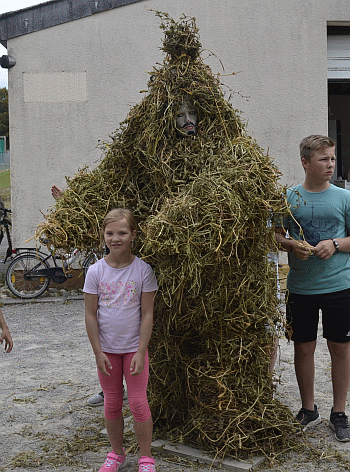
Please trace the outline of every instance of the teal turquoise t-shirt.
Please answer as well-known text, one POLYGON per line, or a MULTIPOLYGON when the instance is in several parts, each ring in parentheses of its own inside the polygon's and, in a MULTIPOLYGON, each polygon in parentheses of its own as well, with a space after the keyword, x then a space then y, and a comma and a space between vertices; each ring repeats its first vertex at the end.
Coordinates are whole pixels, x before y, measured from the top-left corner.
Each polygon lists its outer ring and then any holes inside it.
MULTIPOLYGON (((350 191, 331 185, 327 190, 320 192, 310 192, 304 189, 301 184, 287 191, 287 197, 293 216, 288 216, 284 222, 285 228, 293 239, 298 240, 304 239, 314 247, 321 241, 336 238, 343 238, 350 235, 350 191)), ((290 268, 287 280, 287 287, 290 292, 300 294, 318 294, 335 292, 350 288, 350 254, 346 252, 335 253, 327 260, 321 259, 312 254, 305 262, 299 259, 292 253, 288 254, 290 268)))

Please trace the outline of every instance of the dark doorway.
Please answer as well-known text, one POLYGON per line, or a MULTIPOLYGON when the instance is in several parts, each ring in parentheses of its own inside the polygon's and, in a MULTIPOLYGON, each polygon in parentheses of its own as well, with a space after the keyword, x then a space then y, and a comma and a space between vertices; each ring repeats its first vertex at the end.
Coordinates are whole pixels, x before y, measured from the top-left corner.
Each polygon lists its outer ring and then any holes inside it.
POLYGON ((350 25, 328 25, 327 32, 328 82, 328 135, 336 141, 336 151, 337 159, 336 170, 332 180, 338 185, 350 189, 350 172, 350 25))

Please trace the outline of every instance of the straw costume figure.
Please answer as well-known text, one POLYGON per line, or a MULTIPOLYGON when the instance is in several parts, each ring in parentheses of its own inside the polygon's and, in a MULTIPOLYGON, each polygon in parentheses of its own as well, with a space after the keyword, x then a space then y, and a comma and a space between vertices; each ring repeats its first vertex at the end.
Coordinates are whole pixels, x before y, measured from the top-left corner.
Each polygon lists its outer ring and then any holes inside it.
POLYGON ((134 107, 108 143, 103 144, 104 156, 95 170, 83 169, 67 181, 67 189, 38 228, 37 235, 44 234, 58 250, 95 248, 99 243, 100 224, 107 211, 114 207, 127 206, 133 210, 140 223, 135 252, 153 266, 160 288, 156 298, 154 333, 150 345, 150 374, 149 397, 156 430, 161 436, 198 447, 219 455, 248 455, 259 451, 270 452, 289 441, 291 436, 291 413, 273 397, 272 378, 268 371, 279 315, 276 296, 276 274, 266 255, 274 247, 272 230, 267 223, 273 215, 283 211, 279 174, 271 159, 246 132, 237 112, 225 98, 218 79, 200 57, 201 47, 195 20, 184 17, 177 23, 166 14, 157 12, 165 35, 162 49, 165 53, 164 65, 152 71, 147 96, 134 107), (195 122, 183 128, 184 111, 193 115, 195 122))

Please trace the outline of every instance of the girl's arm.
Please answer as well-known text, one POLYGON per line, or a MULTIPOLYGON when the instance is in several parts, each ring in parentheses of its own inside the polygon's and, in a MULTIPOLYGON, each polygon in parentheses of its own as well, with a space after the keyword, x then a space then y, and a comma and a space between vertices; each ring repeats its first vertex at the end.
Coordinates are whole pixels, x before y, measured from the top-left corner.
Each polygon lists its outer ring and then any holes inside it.
POLYGON ((112 367, 107 356, 103 352, 101 348, 99 337, 99 332, 97 319, 98 299, 98 295, 92 294, 84 293, 85 311, 85 323, 88 337, 90 342, 96 358, 96 362, 97 366, 101 373, 110 376, 110 374, 107 370, 107 366, 110 370, 112 367))
POLYGON ((155 291, 151 292, 142 292, 141 297, 141 317, 140 338, 139 347, 132 360, 130 366, 131 375, 139 375, 143 371, 145 360, 145 356, 151 336, 153 327, 153 312, 155 291))
POLYGON ((0 310, 0 327, 1 331, 0 340, 1 345, 5 340, 5 352, 7 353, 11 352, 11 351, 13 347, 13 343, 11 335, 8 327, 5 320, 1 308, 0 310))

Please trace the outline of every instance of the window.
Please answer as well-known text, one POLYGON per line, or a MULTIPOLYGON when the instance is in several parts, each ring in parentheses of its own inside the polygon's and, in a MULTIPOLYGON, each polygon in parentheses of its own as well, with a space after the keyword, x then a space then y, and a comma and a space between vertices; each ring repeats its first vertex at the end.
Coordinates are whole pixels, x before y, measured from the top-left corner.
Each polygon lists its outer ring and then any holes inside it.
POLYGON ((333 179, 344 181, 341 186, 347 187, 346 181, 350 181, 350 79, 350 25, 348 26, 328 26, 327 57, 328 55, 328 122, 329 136, 335 140, 336 144, 337 165, 333 179))

